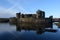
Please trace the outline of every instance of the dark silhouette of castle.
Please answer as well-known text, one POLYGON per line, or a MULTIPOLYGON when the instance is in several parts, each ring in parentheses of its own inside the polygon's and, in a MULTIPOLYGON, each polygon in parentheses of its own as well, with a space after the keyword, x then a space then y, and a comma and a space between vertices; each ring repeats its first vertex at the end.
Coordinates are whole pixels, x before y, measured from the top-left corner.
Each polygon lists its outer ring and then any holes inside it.
POLYGON ((36 28, 42 28, 40 27, 45 28, 52 27, 52 24, 53 20, 52 22, 53 17, 51 15, 49 18, 45 18, 45 12, 40 10, 38 10, 37 9, 36 14, 21 14, 21 11, 20 13, 16 13, 17 23, 18 24, 22 27, 23 28, 27 27, 34 28, 31 26, 34 26, 36 28), (20 22, 20 23, 19 24, 19 22, 20 22), (21 24, 22 25, 20 25, 20 24, 21 24))
POLYGON ((40 10, 37 10, 36 13, 38 14, 21 14, 21 12, 16 14, 17 18, 20 18, 18 17, 22 18, 26 18, 30 17, 35 18, 40 18, 38 19, 43 18, 45 18, 45 12, 40 10), (17 17, 17 15, 18 15, 18 16, 17 17))

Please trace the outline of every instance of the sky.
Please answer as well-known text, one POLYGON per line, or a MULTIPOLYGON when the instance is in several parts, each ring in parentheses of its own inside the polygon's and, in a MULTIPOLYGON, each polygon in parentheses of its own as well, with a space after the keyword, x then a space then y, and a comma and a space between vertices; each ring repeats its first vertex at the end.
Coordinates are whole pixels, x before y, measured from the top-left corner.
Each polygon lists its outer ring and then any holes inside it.
POLYGON ((48 17, 52 15, 54 18, 60 18, 60 0, 0 0, 0 18, 6 18, 13 17, 17 14, 16 13, 22 12, 20 13, 27 14, 35 14, 38 9, 43 10, 41 11, 45 11, 46 18, 47 17, 48 17))

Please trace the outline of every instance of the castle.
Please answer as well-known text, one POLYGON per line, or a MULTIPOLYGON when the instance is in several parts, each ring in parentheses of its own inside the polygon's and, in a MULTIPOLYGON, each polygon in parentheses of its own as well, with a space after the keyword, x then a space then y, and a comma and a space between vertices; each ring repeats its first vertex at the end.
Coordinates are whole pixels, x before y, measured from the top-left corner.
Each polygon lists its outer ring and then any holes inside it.
POLYGON ((38 19, 43 18, 45 18, 45 12, 40 10, 37 10, 36 13, 38 14, 26 14, 16 13, 16 16, 19 17, 17 15, 19 15, 20 18, 30 18, 28 17, 36 18, 40 18, 38 19))
POLYGON ((53 17, 51 15, 49 18, 45 18, 45 12, 40 10, 38 10, 37 9, 36 14, 26 14, 16 13, 16 15, 17 21, 19 25, 24 27, 24 26, 28 27, 28 26, 32 27, 29 25, 37 26, 35 27, 39 26, 44 28, 45 27, 50 27, 48 26, 52 27, 52 24, 53 20, 52 22, 53 17), (19 24, 19 22, 20 22, 20 23, 19 24))

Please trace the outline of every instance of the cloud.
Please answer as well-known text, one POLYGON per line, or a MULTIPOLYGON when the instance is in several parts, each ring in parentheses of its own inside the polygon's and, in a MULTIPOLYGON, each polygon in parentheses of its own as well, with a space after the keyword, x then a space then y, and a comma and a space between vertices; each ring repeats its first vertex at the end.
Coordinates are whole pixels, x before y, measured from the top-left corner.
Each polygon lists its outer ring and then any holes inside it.
POLYGON ((13 5, 14 6, 12 6, 8 9, 15 9, 19 11, 23 11, 21 12, 26 13, 27 12, 24 7, 19 3, 22 1, 18 0, 9 0, 7 1, 13 5))
POLYGON ((16 11, 12 9, 10 10, 7 9, 3 7, 0 7, 0 19, 2 17, 6 17, 4 18, 8 17, 6 18, 14 16, 16 12, 16 11))
POLYGON ((5 0, 9 2, 9 4, 13 5, 8 8, 8 9, 0 5, 0 17, 8 17, 15 16, 17 12, 20 12, 18 11, 26 13, 25 12, 27 11, 23 8, 24 7, 20 5, 19 0, 5 0))

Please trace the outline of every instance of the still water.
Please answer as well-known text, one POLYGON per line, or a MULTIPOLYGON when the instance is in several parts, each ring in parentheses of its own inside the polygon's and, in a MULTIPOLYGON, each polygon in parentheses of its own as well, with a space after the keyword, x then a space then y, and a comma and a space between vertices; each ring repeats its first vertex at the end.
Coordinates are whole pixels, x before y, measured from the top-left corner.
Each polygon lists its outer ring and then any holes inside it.
POLYGON ((0 23, 0 40, 60 40, 60 29, 58 28, 59 27, 54 24, 53 25, 53 29, 58 30, 54 32, 46 31, 39 31, 41 32, 34 30, 26 30, 16 31, 16 26, 15 25, 11 25, 8 23, 0 23))

